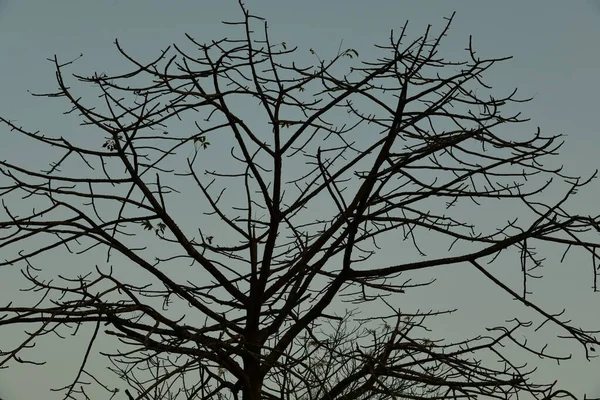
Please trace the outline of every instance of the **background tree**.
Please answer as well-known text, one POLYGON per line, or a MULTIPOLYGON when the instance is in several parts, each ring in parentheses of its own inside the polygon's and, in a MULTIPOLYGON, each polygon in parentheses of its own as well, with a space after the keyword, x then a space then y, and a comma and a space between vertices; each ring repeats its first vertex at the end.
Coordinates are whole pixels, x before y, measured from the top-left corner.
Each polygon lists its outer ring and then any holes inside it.
POLYGON ((53 58, 59 90, 41 96, 65 98, 82 121, 82 131, 51 136, 27 130, 12 120, 1 119, 9 131, 45 148, 55 161, 43 172, 27 165, 27 160, 3 161, 1 265, 21 265, 30 291, 40 296, 27 303, 1 306, 1 328, 27 327, 22 341, 1 351, 0 367, 13 362, 40 363, 31 347, 47 335, 90 335, 77 375, 62 390, 67 398, 86 398, 91 382, 117 396, 116 386, 95 371, 99 354, 128 385, 128 398, 261 398, 302 399, 512 397, 526 393, 542 399, 569 394, 531 377, 533 369, 508 357, 505 346, 518 346, 523 352, 559 361, 568 358, 523 335, 548 324, 582 345, 586 358, 598 342, 593 332, 575 326, 564 316, 546 311, 530 300, 528 284, 542 266, 544 244, 589 254, 596 277, 598 217, 569 213, 566 202, 596 175, 581 180, 542 163, 560 148, 559 137, 513 131, 507 127, 527 120, 505 110, 522 101, 514 93, 492 96, 482 74, 505 58, 479 59, 469 42, 464 62, 447 61, 439 54, 452 17, 437 35, 427 28, 422 36, 410 40, 405 26, 381 47, 381 59, 358 64, 355 49, 340 50, 329 62, 312 53, 314 65, 302 66, 293 58, 298 49, 270 40, 265 22, 261 35, 253 31, 262 22, 242 7, 244 20, 229 24, 239 36, 203 44, 188 35, 190 47, 172 46, 150 62, 139 61, 115 43, 133 70, 117 74, 73 75, 99 91, 101 102, 89 105, 64 82, 65 70, 73 64, 53 58), (422 272, 454 267, 467 264, 540 316, 536 324, 518 318, 459 341, 442 340, 444 333, 428 332, 429 320, 453 310, 421 311, 418 304, 403 304, 404 291, 430 290, 422 272), (508 204, 514 214, 502 227, 464 213, 475 205, 487 212, 508 204), (490 266, 510 260, 521 268, 522 288, 518 291, 494 274, 490 266), (66 251, 72 275, 59 274, 43 255, 66 251), (394 261, 378 256, 387 248, 394 249, 394 261), (555 202, 545 193, 562 190, 555 202))

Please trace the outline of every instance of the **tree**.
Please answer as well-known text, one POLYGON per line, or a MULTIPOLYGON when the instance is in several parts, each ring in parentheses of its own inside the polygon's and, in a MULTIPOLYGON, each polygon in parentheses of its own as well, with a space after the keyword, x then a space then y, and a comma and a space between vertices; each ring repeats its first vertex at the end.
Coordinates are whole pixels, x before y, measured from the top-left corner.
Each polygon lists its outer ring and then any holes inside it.
POLYGON ((376 61, 357 63, 358 51, 347 48, 327 62, 311 50, 315 65, 301 66, 293 57, 300 50, 270 40, 265 22, 263 34, 252 30, 264 23, 240 4, 244 19, 228 25, 241 36, 203 44, 188 35, 193 51, 174 45, 149 62, 138 61, 116 41, 117 49, 133 67, 126 73, 73 77, 99 91, 100 104, 88 104, 65 82, 65 70, 74 64, 53 59, 59 90, 39 95, 66 100, 81 119, 82 131, 52 136, 32 131, 7 118, 0 118, 9 131, 43 147, 55 160, 46 170, 35 169, 34 160, 2 161, 1 266, 21 266, 35 299, 1 306, 1 328, 26 327, 22 342, 1 352, 0 367, 13 362, 41 364, 31 347, 49 334, 90 335, 77 375, 63 389, 66 398, 86 398, 92 382, 116 397, 118 390, 93 370, 101 355, 128 387, 127 398, 358 399, 514 397, 526 393, 543 399, 570 394, 532 378, 533 369, 513 362, 504 349, 508 344, 545 359, 564 359, 534 340, 523 339, 534 328, 551 325, 563 336, 581 344, 587 358, 598 343, 593 331, 583 329, 530 300, 528 284, 542 266, 544 245, 590 254, 596 277, 598 217, 568 212, 568 200, 593 178, 576 178, 543 163, 561 147, 560 137, 507 129, 527 120, 504 110, 524 101, 514 92, 494 98, 482 75, 505 58, 480 59, 469 42, 464 62, 447 61, 438 54, 453 18, 435 35, 428 26, 423 35, 409 41, 406 25, 379 49, 384 55, 376 61), (405 291, 429 290, 430 282, 414 280, 412 273, 468 265, 540 317, 536 324, 518 319, 488 329, 487 334, 451 342, 426 331, 431 319, 453 310, 425 311, 398 306, 405 291), (516 216, 502 226, 471 218, 456 210, 491 207, 510 206, 516 216), (519 263, 523 289, 520 293, 490 270, 499 260, 519 263), (57 252, 69 261, 70 276, 47 261, 57 252), (397 252, 393 261, 377 257, 386 248, 397 252), (550 189, 564 192, 552 202, 546 194, 550 189))

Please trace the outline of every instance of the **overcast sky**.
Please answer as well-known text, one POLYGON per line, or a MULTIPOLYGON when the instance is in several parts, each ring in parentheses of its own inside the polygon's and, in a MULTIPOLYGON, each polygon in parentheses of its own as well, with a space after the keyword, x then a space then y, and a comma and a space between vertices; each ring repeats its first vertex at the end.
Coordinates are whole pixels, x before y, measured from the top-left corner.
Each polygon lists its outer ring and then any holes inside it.
MULTIPOLYGON (((444 24, 443 17, 458 12, 445 48, 457 58, 472 34, 475 46, 481 56, 514 56, 513 60, 505 63, 492 72, 491 79, 498 88, 517 88, 525 96, 536 96, 532 103, 523 106, 523 112, 547 133, 566 133, 566 144, 562 151, 562 161, 574 171, 583 174, 598 167, 597 153, 600 148, 600 133, 597 128, 600 54, 600 8, 591 1, 542 0, 534 1, 481 1, 321 0, 248 0, 245 5, 254 13, 269 20, 271 36, 290 45, 296 44, 305 50, 311 48, 324 55, 334 55, 342 39, 345 46, 358 50, 362 59, 368 60, 375 43, 386 43, 390 29, 399 29, 408 19, 411 34, 418 35, 429 23, 438 28, 444 24)), ((84 53, 77 65, 77 71, 102 72, 123 64, 113 44, 115 39, 140 59, 148 60, 168 45, 185 41, 184 33, 188 33, 202 42, 227 36, 230 29, 219 22, 236 19, 241 15, 235 0, 0 0, 0 114, 33 129, 59 129, 64 120, 59 108, 47 107, 47 100, 33 99, 26 91, 50 91, 55 89, 53 67, 45 59, 54 55, 66 61, 84 53)), ((588 259, 579 264, 558 266, 548 277, 541 301, 556 312, 564 304, 575 321, 599 323, 600 295, 591 295, 588 259)), ((547 379, 557 379, 581 396, 583 392, 600 398, 600 362, 573 361, 561 369, 547 365, 542 368, 547 379)), ((45 398, 36 382, 45 384, 59 379, 61 371, 48 369, 26 377, 0 369, 0 395, 3 400, 45 398)), ((10 152, 21 152, 27 157, 27 150, 19 145, 0 127, 0 159, 10 152)), ((466 291, 457 292, 447 289, 434 292, 434 300, 444 301, 443 296, 456 296, 457 303, 474 304, 466 291)), ((600 193, 596 180, 586 196, 587 204, 581 205, 593 208, 600 193)), ((59 356, 67 361, 78 360, 68 353, 59 356)), ((0 290, 0 302, 7 302, 0 290)), ((447 327, 454 331, 460 327, 447 327)))

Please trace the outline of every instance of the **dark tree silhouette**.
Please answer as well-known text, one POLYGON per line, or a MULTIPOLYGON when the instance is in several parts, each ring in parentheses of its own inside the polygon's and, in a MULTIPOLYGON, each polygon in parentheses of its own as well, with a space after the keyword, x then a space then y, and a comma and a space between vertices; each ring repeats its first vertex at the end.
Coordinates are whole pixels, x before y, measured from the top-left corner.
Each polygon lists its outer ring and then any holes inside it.
POLYGON ((266 23, 242 7, 244 19, 230 24, 233 37, 204 44, 188 35, 190 48, 174 45, 149 62, 136 60, 117 41, 115 46, 132 67, 125 73, 73 77, 99 91, 99 102, 91 105, 66 82, 66 70, 74 64, 53 59, 59 90, 41 95, 69 102, 69 114, 82 118, 82 130, 49 136, 2 117, 3 136, 29 139, 41 153, 21 160, 2 154, 0 265, 20 268, 29 282, 27 299, 0 306, 0 329, 24 328, 23 340, 12 348, 2 347, 0 367, 20 363, 43 364, 32 347, 36 342, 89 334, 88 344, 72 382, 61 388, 66 398, 86 398, 91 384, 106 389, 111 397, 201 399, 374 399, 515 398, 526 393, 541 400, 571 394, 532 377, 533 368, 517 364, 504 352, 507 345, 546 359, 564 359, 536 340, 525 340, 539 325, 554 326, 561 336, 581 344, 588 358, 598 342, 593 333, 529 300, 527 284, 542 265, 544 244, 589 254, 596 282, 599 217, 567 212, 567 201, 591 179, 572 177, 543 163, 560 148, 560 137, 510 128, 526 120, 507 111, 522 101, 514 93, 494 98, 482 74, 505 58, 479 59, 469 42, 463 62, 448 61, 439 54, 452 17, 437 35, 427 28, 422 36, 410 41, 406 25, 379 48, 381 59, 359 63, 355 49, 341 50, 329 61, 310 50, 315 65, 302 66, 294 57, 300 50, 269 39, 266 23), (406 291, 432 290, 428 280, 415 280, 413 274, 466 264, 540 317, 536 323, 515 319, 490 328, 484 334, 456 342, 444 339, 444 332, 427 332, 430 319, 453 310, 421 311, 419 305, 399 305, 406 291), (505 264, 512 258, 521 270, 523 289, 518 291, 490 270, 498 256, 505 264), (468 217, 463 211, 499 205, 515 210, 508 223, 468 217), (125 395, 93 368, 107 364, 129 387, 125 395), (47 170, 35 167, 43 157, 56 157, 47 170), (48 261, 58 254, 63 266, 48 261), (546 195, 550 187, 560 197, 546 195))

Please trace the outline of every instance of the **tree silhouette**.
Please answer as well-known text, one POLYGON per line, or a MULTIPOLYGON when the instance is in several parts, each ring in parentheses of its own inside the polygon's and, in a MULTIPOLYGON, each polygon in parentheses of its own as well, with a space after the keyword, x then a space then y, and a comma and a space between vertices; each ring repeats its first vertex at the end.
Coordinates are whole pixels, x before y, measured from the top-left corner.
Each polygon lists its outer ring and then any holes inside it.
POLYGON ((228 23, 233 36, 204 44, 189 35, 187 45, 173 45, 151 61, 140 61, 115 44, 132 69, 118 74, 72 75, 80 82, 98 90, 100 102, 91 105, 66 82, 66 71, 73 63, 54 60, 58 91, 36 95, 66 100, 82 121, 80 131, 48 136, 3 117, 4 138, 17 134, 44 150, 39 157, 2 161, 0 266, 23 267, 30 303, 14 302, 0 308, 0 328, 26 327, 22 342, 0 353, 0 367, 13 362, 41 364, 32 345, 47 336, 90 335, 77 375, 62 390, 67 398, 85 398, 92 383, 117 396, 118 390, 92 368, 103 359, 126 384, 129 399, 429 399, 489 397, 503 399, 529 394, 541 400, 570 394, 531 377, 533 368, 517 364, 505 352, 508 345, 545 359, 567 359, 527 336, 540 326, 554 326, 561 336, 581 343, 587 357, 598 342, 593 332, 573 325, 566 317, 545 310, 529 298, 528 283, 544 265, 544 245, 590 255, 596 289, 598 217, 568 212, 567 201, 593 178, 579 179, 543 163, 561 147, 560 137, 508 128, 527 120, 507 111, 522 101, 514 92, 496 98, 483 76, 489 68, 509 58, 479 59, 469 42, 464 61, 447 61, 439 53, 453 18, 436 35, 430 27, 412 41, 405 26, 379 48, 380 59, 358 63, 359 53, 353 49, 341 50, 329 61, 310 51, 314 64, 304 66, 295 57, 301 50, 270 39, 266 23, 242 6, 243 20, 228 23), (430 281, 414 279, 414 273, 467 265, 541 317, 540 324, 517 319, 489 328, 485 334, 457 341, 443 340, 443 333, 427 331, 430 321, 453 310, 426 311, 401 302, 405 292, 431 290, 430 281), (515 211, 506 224, 473 218, 463 212, 503 205, 515 211), (520 267, 523 287, 519 293, 491 269, 509 259, 520 267), (45 157, 55 157, 49 168, 40 170, 34 164, 45 157), (57 253, 66 264, 60 268, 48 261, 57 253), (564 190, 554 201, 545 193, 564 190), (377 256, 391 249, 394 259, 377 256))

